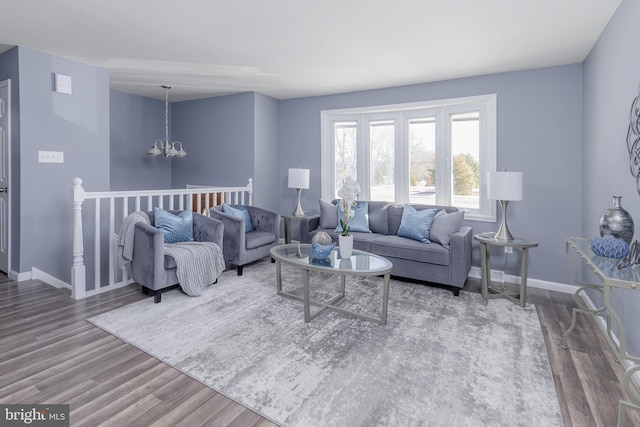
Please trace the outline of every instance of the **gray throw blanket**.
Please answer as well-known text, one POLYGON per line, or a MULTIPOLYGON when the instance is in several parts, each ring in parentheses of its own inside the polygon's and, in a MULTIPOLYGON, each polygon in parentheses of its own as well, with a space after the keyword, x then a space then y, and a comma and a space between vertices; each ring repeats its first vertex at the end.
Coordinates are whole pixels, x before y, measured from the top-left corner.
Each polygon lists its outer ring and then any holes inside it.
POLYGON ((192 241, 164 245, 166 255, 173 257, 176 263, 177 268, 176 272, 179 283, 184 292, 190 296, 199 296, 202 290, 208 286, 214 283, 225 268, 225 264, 221 248, 216 244, 212 242, 196 242, 192 241))
POLYGON ((125 268, 130 262, 132 258, 134 233, 135 229, 135 224, 141 221, 147 224, 150 224, 150 220, 147 214, 142 211, 136 211, 125 217, 121 226, 117 242, 117 260, 118 264, 121 268, 125 268))

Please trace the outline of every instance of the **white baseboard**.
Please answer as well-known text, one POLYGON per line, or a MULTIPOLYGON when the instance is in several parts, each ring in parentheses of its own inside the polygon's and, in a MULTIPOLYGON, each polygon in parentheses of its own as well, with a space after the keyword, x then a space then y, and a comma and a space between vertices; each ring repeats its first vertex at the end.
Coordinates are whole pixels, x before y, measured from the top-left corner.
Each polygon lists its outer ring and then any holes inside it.
POLYGON ((57 279, 57 278, 34 267, 32 267, 31 275, 31 279, 35 280, 39 280, 57 288, 62 288, 71 289, 71 285, 61 280, 57 279))
POLYGON ((24 272, 20 273, 13 270, 12 270, 7 274, 10 279, 15 281, 19 283, 20 282, 26 281, 31 279, 32 275, 33 274, 29 271, 30 272, 24 272))
MULTIPOLYGON (((573 294, 577 290, 577 286, 531 278, 527 278, 527 286, 530 287, 554 291, 564 293, 573 294)), ((520 284, 521 280, 520 276, 510 275, 504 275, 502 271, 496 270, 491 270, 491 274, 492 280, 500 281, 501 278, 504 277, 504 282, 511 283, 520 284)), ((481 279, 481 268, 472 266, 468 277, 479 279, 481 279)))

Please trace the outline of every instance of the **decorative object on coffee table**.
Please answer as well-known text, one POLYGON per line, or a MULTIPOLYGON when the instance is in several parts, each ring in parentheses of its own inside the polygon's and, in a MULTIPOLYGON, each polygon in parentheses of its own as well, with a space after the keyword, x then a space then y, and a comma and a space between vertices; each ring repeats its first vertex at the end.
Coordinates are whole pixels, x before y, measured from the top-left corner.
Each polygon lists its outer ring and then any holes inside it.
POLYGON ((322 259, 327 258, 333 249, 336 245, 336 243, 333 243, 331 237, 325 232, 319 232, 312 238, 312 257, 318 259, 322 259))
POLYGON ((353 248, 353 236, 350 235, 349 219, 353 218, 355 214, 354 207, 360 191, 360 187, 357 181, 352 177, 347 177, 344 181, 343 186, 338 190, 338 195, 341 199, 339 202, 343 213, 343 217, 339 219, 342 230, 341 234, 339 237, 339 250, 342 258, 348 258, 351 256, 353 248))
POLYGON ((600 236, 603 237, 607 235, 611 235, 617 238, 624 240, 627 244, 631 244, 634 233, 634 223, 631 216, 621 205, 621 196, 613 196, 613 206, 604 211, 600 219, 600 236))

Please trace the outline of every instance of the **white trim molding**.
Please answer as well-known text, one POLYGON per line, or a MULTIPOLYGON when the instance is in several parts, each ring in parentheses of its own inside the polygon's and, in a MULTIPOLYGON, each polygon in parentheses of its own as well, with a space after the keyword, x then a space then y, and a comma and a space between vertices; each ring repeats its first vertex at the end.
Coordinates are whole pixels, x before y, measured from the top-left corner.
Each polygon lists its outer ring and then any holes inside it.
POLYGON ((39 280, 54 287, 59 288, 67 289, 71 290, 71 285, 45 272, 34 267, 32 267, 31 276, 31 280, 39 280))
MULTIPOLYGON (((578 286, 561 283, 546 281, 538 279, 534 279, 529 277, 527 279, 527 286, 529 287, 554 291, 563 293, 572 294, 577 290, 578 286)), ((491 277, 498 281, 502 281, 498 278, 504 278, 503 281, 507 283, 520 284, 521 280, 520 276, 510 275, 504 275, 502 271, 496 270, 491 270, 491 277)), ((468 277, 472 278, 481 279, 481 267, 472 267, 468 277)))

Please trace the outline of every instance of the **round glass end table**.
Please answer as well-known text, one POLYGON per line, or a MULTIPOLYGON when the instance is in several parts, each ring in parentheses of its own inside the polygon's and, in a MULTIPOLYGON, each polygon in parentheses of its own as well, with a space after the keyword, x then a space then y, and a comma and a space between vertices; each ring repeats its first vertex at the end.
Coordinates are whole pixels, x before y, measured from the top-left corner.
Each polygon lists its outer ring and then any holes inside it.
POLYGON ((475 234, 474 239, 480 243, 481 261, 482 291, 482 295, 484 299, 497 298, 504 298, 509 300, 524 307, 526 306, 527 292, 528 256, 528 249, 539 246, 537 242, 528 239, 516 238, 512 240, 503 240, 495 238, 495 232, 487 233, 475 234), (520 293, 508 293, 496 290, 490 286, 491 281, 490 254, 489 246, 517 248, 521 249, 522 253, 520 281, 520 293))

